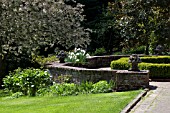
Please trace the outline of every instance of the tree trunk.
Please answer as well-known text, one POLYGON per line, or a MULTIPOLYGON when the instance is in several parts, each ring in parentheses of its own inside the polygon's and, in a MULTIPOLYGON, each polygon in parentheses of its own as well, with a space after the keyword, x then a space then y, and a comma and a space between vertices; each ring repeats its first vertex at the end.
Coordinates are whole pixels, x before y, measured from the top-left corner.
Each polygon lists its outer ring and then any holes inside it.
POLYGON ((0 55, 0 90, 2 87, 3 83, 2 79, 5 77, 6 73, 6 64, 0 55))
POLYGON ((149 55, 149 44, 146 44, 146 48, 145 53, 147 55, 149 55))

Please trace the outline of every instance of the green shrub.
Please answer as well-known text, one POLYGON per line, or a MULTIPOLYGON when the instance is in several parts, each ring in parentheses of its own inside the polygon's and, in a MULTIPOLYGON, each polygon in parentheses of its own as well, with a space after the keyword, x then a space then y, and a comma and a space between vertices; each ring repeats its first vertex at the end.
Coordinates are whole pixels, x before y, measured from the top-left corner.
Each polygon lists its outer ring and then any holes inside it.
POLYGON ((90 93, 92 93, 93 85, 93 83, 91 82, 86 82, 88 81, 84 82, 83 82, 79 85, 78 86, 78 91, 83 94, 90 93))
POLYGON ((145 52, 145 46, 141 46, 137 47, 131 48, 126 48, 122 50, 122 54, 144 54, 145 52))
MULTIPOLYGON (((149 70, 150 72, 150 78, 170 78, 170 64, 166 63, 168 64, 164 64, 164 62, 168 62, 170 57, 170 56, 154 56, 152 57, 141 57, 142 61, 142 63, 139 63, 139 69, 142 70, 149 70), (153 61, 153 63, 149 63, 151 62, 153 61)), ((118 60, 116 60, 111 62, 111 65, 110 65, 112 69, 115 69, 126 70, 130 68, 130 64, 128 62, 128 58, 122 58, 118 60)))
POLYGON ((111 65, 111 69, 119 69, 121 70, 126 69, 124 70, 128 69, 129 69, 130 65, 128 62, 128 58, 120 58, 120 59, 112 61, 110 67, 111 65))
POLYGON ((87 82, 82 82, 81 84, 69 83, 57 83, 53 84, 50 88, 43 88, 38 91, 38 95, 44 95, 61 96, 76 95, 80 94, 97 93, 104 93, 111 92, 115 85, 113 81, 110 81, 110 83, 107 83, 107 81, 100 81, 96 83, 89 82, 85 81, 87 82))
POLYGON ((143 57, 141 58, 142 62, 153 63, 170 63, 170 56, 152 56, 150 57, 143 57))
POLYGON ((132 48, 131 48, 129 53, 132 54, 144 54, 145 52, 145 46, 138 46, 140 47, 132 48))
POLYGON ((17 69, 13 72, 11 73, 3 79, 4 85, 5 88, 13 93, 20 92, 22 92, 24 95, 35 96, 37 91, 39 90, 37 89, 43 88, 49 86, 51 82, 50 79, 50 74, 46 71, 38 69, 23 69, 23 70, 19 68, 17 69))
POLYGON ((98 82, 94 84, 93 83, 93 87, 92 92, 95 93, 104 93, 111 92, 113 87, 113 85, 110 81, 110 84, 107 83, 107 81, 100 81, 98 82))
POLYGON ((139 68, 142 70, 149 70, 150 72, 150 78, 170 78, 170 64, 160 64, 146 63, 141 63, 140 65, 139 63, 139 68))
POLYGON ((42 96, 49 95, 51 91, 50 88, 51 87, 47 87, 45 88, 41 88, 37 90, 36 95, 37 96, 42 96))
POLYGON ((56 80, 58 84, 59 83, 71 83, 73 78, 72 79, 72 75, 61 75, 59 76, 58 76, 56 80))
POLYGON ((13 99, 18 98, 24 95, 22 92, 17 92, 15 93, 14 93, 9 97, 13 99))
POLYGON ((0 89, 0 99, 1 97, 10 96, 10 92, 6 90, 2 89, 0 89))
POLYGON ((57 59, 56 55, 52 55, 48 57, 38 56, 34 58, 36 62, 42 66, 42 68, 45 64, 50 63, 56 61, 58 61, 58 57, 57 59))
POLYGON ((99 56, 103 55, 107 53, 105 49, 106 48, 97 48, 93 54, 95 56, 99 56))
POLYGON ((54 85, 50 87, 50 92, 51 90, 52 95, 63 96, 73 95, 77 95, 78 90, 77 89, 77 85, 73 83, 63 83, 61 84, 58 83, 54 84, 54 85))
POLYGON ((113 55, 124 55, 126 54, 121 51, 117 51, 119 52, 114 52, 113 55))

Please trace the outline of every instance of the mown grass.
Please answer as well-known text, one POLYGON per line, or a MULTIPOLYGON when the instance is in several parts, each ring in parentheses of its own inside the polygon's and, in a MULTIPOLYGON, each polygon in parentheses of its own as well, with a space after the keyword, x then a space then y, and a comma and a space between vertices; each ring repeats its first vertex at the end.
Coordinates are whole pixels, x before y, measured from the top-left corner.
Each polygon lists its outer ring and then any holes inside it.
POLYGON ((119 92, 108 93, 96 94, 85 94, 76 96, 72 96, 48 97, 22 97, 14 99, 9 98, 5 97, 0 97, 0 113, 118 113, 130 102, 142 91, 140 90, 135 90, 137 91, 119 92))

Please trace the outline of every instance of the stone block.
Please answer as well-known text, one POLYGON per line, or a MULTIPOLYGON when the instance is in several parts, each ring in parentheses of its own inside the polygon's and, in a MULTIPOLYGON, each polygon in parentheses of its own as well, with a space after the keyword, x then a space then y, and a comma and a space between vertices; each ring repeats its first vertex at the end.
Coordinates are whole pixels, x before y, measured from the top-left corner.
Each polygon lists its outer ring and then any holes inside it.
POLYGON ((116 88, 118 91, 122 90, 120 91, 125 90, 132 90, 142 88, 148 88, 149 86, 149 72, 148 70, 136 71, 120 70, 119 69, 116 73, 116 88))

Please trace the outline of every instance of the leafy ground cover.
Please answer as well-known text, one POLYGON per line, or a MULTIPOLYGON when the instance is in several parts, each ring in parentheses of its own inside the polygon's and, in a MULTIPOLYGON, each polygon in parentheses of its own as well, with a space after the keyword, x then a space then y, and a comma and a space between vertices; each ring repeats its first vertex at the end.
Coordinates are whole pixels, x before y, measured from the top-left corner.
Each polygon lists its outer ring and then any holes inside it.
POLYGON ((143 90, 135 90, 137 91, 117 92, 110 93, 92 94, 84 94, 76 96, 63 96, 39 97, 22 97, 13 99, 6 97, 1 97, 4 95, 1 95, 0 100, 0 112, 3 113, 118 113, 130 102, 143 90))

